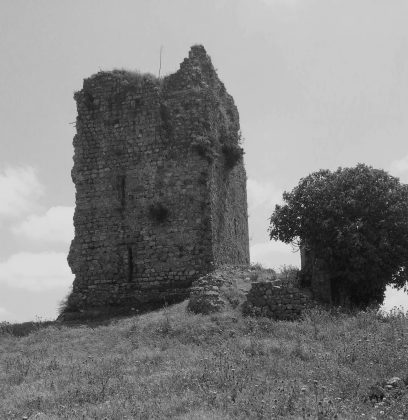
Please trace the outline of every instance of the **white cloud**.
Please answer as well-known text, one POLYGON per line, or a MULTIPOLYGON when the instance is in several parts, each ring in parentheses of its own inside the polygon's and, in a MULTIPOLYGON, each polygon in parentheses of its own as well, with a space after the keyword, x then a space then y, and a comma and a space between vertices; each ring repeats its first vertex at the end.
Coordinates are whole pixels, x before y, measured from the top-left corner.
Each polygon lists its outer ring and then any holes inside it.
POLYGON ((74 235, 73 219, 74 209, 73 207, 63 206, 55 206, 47 210, 47 212, 41 215, 30 215, 23 221, 11 229, 15 234, 22 235, 31 240, 36 240, 48 242, 59 242, 68 243, 73 239, 74 235))
POLYGON ((400 159, 397 159, 392 162, 390 166, 390 170, 391 174, 395 176, 400 177, 402 182, 408 182, 408 155, 400 159))
POLYGON ((247 184, 248 199, 249 209, 251 211, 261 206, 267 206, 269 210, 273 211, 275 205, 282 202, 282 191, 273 186, 273 184, 269 182, 260 182, 253 179, 248 179, 247 184))
POLYGON ((0 171, 0 220, 15 218, 34 210, 37 206, 36 201, 44 193, 44 189, 37 177, 35 170, 31 166, 19 167, 12 167, 8 166, 2 171, 0 171))
POLYGON ((279 268, 282 264, 300 266, 300 252, 294 252, 292 246, 278 241, 269 241, 267 242, 262 242, 251 245, 250 250, 251 262, 256 263, 260 263, 267 268, 279 268))
POLYGON ((65 288, 72 283, 74 277, 71 272, 66 259, 67 255, 65 253, 49 252, 36 253, 22 252, 10 256, 6 261, 0 263, 0 285, 4 284, 10 287, 32 291, 38 291, 65 288))

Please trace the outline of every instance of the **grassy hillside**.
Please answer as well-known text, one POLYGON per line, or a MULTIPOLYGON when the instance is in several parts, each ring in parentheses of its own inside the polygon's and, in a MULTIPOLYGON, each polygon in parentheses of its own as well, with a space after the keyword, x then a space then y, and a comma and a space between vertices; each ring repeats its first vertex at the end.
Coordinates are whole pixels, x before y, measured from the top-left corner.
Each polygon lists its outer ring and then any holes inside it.
POLYGON ((93 327, 47 325, 23 337, 16 337, 5 324, 0 335, 0 419, 7 419, 202 419, 341 418, 354 419, 408 418, 408 393, 404 384, 387 391, 385 400, 376 402, 369 399, 382 392, 379 386, 372 386, 394 376, 408 380, 408 317, 401 313, 385 318, 369 312, 350 315, 313 310, 300 322, 277 322, 266 319, 243 318, 238 311, 229 310, 221 314, 205 316, 186 313, 185 302, 156 312, 114 321, 109 325, 93 327))

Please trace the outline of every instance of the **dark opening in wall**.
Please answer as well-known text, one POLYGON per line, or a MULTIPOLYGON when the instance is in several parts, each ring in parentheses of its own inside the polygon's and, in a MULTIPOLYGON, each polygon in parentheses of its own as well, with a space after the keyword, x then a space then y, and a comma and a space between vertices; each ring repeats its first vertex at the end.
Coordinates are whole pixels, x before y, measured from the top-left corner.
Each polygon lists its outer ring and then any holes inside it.
POLYGON ((125 204, 126 190, 126 179, 125 175, 119 175, 117 178, 117 184, 118 194, 118 198, 122 206, 126 205, 125 204))
POLYGON ((93 95, 88 92, 85 91, 84 94, 84 103, 88 110, 90 110, 94 109, 95 105, 94 103, 94 99, 93 95))
POLYGON ((161 102, 160 107, 160 115, 162 122, 162 127, 166 134, 168 138, 172 138, 173 136, 173 131, 174 133, 173 126, 171 120, 171 116, 170 111, 166 104, 161 102))
POLYGON ((128 250, 127 248, 128 254, 128 280, 131 281, 133 280, 133 251, 131 246, 128 246, 128 250))

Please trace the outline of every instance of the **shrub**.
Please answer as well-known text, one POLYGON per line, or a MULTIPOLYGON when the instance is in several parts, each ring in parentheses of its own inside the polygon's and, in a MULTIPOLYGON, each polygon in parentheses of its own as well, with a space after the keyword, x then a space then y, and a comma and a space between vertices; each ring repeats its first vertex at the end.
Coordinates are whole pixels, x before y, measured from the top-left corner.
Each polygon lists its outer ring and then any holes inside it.
POLYGON ((209 138, 201 136, 196 136, 191 143, 191 148, 197 152, 201 157, 206 159, 210 162, 211 162, 214 156, 214 154, 211 141, 209 138))
POLYGON ((163 204, 159 203, 154 203, 150 205, 149 210, 150 217, 154 220, 159 223, 161 223, 167 220, 169 215, 169 211, 163 204))
POLYGON ((65 314, 71 312, 75 312, 79 311, 79 307, 78 306, 76 301, 75 303, 75 299, 73 296, 72 288, 71 286, 70 290, 64 298, 59 302, 58 307, 58 313, 59 317, 61 317, 65 314))
POLYGON ((408 186, 401 183, 383 170, 374 169, 363 164, 359 164, 353 168, 340 168, 336 171, 322 170, 315 172, 300 180, 299 184, 292 191, 283 193, 284 205, 276 205, 275 210, 270 219, 269 238, 297 245, 303 244, 308 248, 312 266, 322 260, 323 269, 329 273, 333 300, 337 304, 344 304, 364 308, 375 302, 382 303, 386 285, 394 285, 399 288, 403 288, 408 279, 408 186))
POLYGON ((299 275, 300 271, 298 267, 291 265, 282 265, 281 267, 280 265, 278 277, 279 278, 288 284, 292 286, 297 287, 299 286, 299 275))
POLYGON ((222 147, 222 151, 224 155, 225 161, 226 166, 231 169, 236 166, 237 163, 242 160, 243 155, 244 153, 243 148, 240 147, 236 145, 230 145, 224 144, 222 147))

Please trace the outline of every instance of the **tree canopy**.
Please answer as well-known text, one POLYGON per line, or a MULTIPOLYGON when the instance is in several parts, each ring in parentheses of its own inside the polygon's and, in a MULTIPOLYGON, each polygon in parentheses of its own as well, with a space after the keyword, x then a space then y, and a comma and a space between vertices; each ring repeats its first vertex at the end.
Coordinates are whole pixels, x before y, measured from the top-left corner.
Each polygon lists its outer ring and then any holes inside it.
POLYGON ((398 288, 406 287, 408 278, 408 186, 386 172, 363 164, 359 164, 352 168, 339 168, 335 171, 323 170, 315 172, 300 180, 299 184, 290 192, 283 192, 284 205, 277 205, 270 219, 269 233, 271 239, 299 245, 303 244, 312 249, 315 255, 324 262, 330 273, 334 286, 346 292, 355 306, 365 306, 374 301, 382 302, 386 285, 392 285, 398 288))

